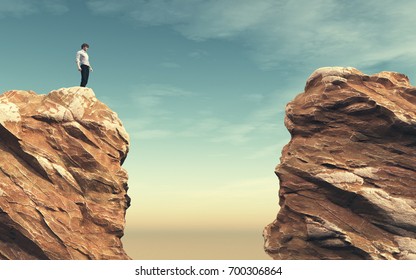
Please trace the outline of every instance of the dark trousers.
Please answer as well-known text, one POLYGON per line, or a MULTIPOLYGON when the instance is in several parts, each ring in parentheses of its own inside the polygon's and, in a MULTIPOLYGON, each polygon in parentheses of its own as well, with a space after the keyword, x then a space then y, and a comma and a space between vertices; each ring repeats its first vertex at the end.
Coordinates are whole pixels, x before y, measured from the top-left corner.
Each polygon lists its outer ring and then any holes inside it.
POLYGON ((86 86, 88 82, 89 74, 90 67, 86 65, 81 65, 81 82, 80 86, 83 87, 85 87, 86 86))

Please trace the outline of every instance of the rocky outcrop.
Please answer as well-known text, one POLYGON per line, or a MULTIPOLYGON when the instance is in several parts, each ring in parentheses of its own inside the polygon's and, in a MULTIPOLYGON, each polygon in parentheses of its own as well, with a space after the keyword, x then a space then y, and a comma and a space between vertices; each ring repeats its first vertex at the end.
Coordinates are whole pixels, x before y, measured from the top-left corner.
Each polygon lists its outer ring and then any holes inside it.
POLYGON ((46 95, 38 95, 30 91, 9 91, 0 96, 0 259, 129 259, 123 249, 120 239, 123 235, 126 211, 130 200, 127 194, 127 173, 121 166, 128 152, 129 137, 115 113, 97 99, 91 89, 75 87, 53 91, 46 95))
POLYGON ((292 137, 290 143, 283 149, 280 163, 275 170, 280 180, 280 209, 275 221, 264 230, 266 252, 275 259, 416 259, 416 88, 411 86, 407 77, 400 73, 384 72, 369 76, 353 68, 318 68, 307 81, 305 91, 287 105, 285 123, 292 137))

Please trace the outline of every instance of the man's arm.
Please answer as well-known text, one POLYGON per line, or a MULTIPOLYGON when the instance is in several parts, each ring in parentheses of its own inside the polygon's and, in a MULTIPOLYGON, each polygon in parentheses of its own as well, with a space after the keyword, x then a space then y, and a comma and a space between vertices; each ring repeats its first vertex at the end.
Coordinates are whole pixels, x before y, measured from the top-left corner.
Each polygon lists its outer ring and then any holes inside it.
POLYGON ((81 55, 79 51, 76 53, 76 62, 78 70, 81 71, 80 62, 80 55, 81 55))

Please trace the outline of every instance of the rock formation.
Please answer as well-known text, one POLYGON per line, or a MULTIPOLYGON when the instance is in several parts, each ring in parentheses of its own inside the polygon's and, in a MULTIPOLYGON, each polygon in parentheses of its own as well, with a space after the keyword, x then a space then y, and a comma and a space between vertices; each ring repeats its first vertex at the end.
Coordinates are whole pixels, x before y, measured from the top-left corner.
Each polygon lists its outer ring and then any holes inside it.
POLYGON ((129 259, 122 246, 121 239, 125 223, 125 214, 130 200, 127 194, 127 173, 121 166, 128 152, 129 137, 116 114, 105 105, 97 100, 92 89, 75 87, 53 91, 46 95, 38 95, 30 91, 9 91, 0 96, 0 259, 129 259))
POLYGON ((353 68, 332 67, 317 69, 307 81, 305 90, 286 106, 285 124, 292 136, 290 143, 283 149, 280 163, 275 170, 280 180, 280 209, 275 221, 266 227, 264 232, 266 252, 275 259, 416 259, 416 88, 411 86, 407 77, 403 74, 386 72, 368 76, 353 68))

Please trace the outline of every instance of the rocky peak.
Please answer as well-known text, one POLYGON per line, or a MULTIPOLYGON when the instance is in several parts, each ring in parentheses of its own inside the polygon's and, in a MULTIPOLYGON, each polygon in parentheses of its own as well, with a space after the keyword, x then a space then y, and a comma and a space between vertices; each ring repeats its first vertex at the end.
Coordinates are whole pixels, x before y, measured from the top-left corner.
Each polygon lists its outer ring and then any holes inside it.
POLYGON ((354 68, 328 67, 316 70, 306 82, 305 90, 286 106, 285 124, 291 134, 291 141, 284 147, 276 173, 280 181, 280 209, 275 221, 264 230, 266 252, 275 259, 416 259, 416 88, 411 86, 407 75, 391 72, 383 72, 373 75, 366 75, 354 68))
POLYGON ((0 96, 0 259, 128 259, 120 239, 123 235, 125 223, 125 214, 130 202, 127 192, 127 173, 121 166, 128 153, 129 137, 117 115, 97 99, 90 88, 73 87, 60 89, 45 95, 39 95, 30 91, 9 91, 0 96))

